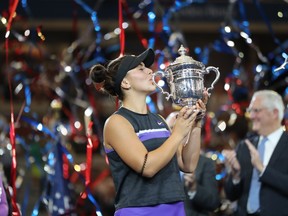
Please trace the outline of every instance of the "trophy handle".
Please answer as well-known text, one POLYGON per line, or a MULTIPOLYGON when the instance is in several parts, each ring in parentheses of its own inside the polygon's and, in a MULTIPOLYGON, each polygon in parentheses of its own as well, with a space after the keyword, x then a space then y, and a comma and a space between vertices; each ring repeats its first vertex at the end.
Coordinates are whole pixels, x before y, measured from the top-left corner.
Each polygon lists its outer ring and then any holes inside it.
POLYGON ((158 84, 155 80, 155 77, 160 74, 161 76, 161 78, 165 76, 164 72, 162 71, 158 71, 154 73, 152 77, 152 79, 155 85, 160 89, 162 94, 167 95, 166 98, 166 100, 170 100, 168 99, 173 95, 169 94, 169 92, 164 91, 162 87, 159 85, 158 84))
POLYGON ((214 85, 218 80, 220 76, 220 72, 219 72, 218 68, 211 66, 210 66, 206 68, 206 70, 209 74, 211 72, 209 71, 214 71, 216 75, 216 76, 210 87, 207 89, 208 92, 214 88, 214 85))

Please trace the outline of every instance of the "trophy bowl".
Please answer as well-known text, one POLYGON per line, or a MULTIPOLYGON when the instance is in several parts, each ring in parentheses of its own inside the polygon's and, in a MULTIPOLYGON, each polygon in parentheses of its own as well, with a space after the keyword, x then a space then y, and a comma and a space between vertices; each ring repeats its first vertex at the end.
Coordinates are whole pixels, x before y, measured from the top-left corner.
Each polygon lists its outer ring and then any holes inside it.
POLYGON ((196 104, 197 100, 202 98, 205 87, 204 84, 204 76, 212 71, 215 72, 216 76, 211 85, 207 90, 209 94, 214 87, 214 85, 218 80, 220 76, 219 69, 212 66, 205 68, 204 64, 195 60, 191 57, 186 55, 187 51, 182 44, 178 51, 180 56, 163 71, 158 71, 153 74, 153 81, 155 84, 161 91, 165 95, 167 95, 166 99, 168 100, 172 97, 173 103, 182 107, 185 106, 192 106, 196 104), (164 90, 155 80, 158 75, 162 78, 166 78, 166 80, 170 89, 170 93, 164 90))

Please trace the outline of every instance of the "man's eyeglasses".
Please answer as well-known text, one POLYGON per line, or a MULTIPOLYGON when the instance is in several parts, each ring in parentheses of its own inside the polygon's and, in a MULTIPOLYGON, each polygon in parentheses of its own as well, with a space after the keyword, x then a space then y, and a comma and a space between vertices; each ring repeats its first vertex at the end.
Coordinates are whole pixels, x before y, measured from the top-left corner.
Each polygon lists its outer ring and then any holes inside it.
POLYGON ((254 113, 257 114, 266 108, 249 108, 246 110, 250 115, 250 113, 254 113))

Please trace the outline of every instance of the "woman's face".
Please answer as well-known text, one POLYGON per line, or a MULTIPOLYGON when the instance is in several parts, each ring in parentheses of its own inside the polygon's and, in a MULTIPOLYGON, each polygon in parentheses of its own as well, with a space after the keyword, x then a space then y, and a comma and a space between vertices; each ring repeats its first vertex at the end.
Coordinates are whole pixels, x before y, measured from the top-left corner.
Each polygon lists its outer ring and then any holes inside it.
POLYGON ((153 71, 149 68, 145 67, 146 66, 142 63, 135 68, 129 71, 128 72, 125 78, 129 83, 132 90, 146 93, 150 93, 156 90, 156 86, 153 81, 152 76, 153 71))

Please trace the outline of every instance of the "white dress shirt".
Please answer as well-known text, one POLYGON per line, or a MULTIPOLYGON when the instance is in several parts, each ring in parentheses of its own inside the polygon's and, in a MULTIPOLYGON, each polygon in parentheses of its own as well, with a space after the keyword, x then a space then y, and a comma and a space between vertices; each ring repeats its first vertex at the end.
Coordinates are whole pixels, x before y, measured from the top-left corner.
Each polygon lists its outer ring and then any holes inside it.
MULTIPOLYGON (((268 164, 276 146, 279 141, 281 136, 282 136, 283 132, 284 132, 282 127, 281 127, 275 131, 267 136, 268 139, 265 144, 265 150, 263 159, 263 163, 264 169, 262 173, 261 174, 265 171, 265 169, 268 164)), ((259 144, 263 138, 263 136, 261 136, 259 140, 259 144)))

